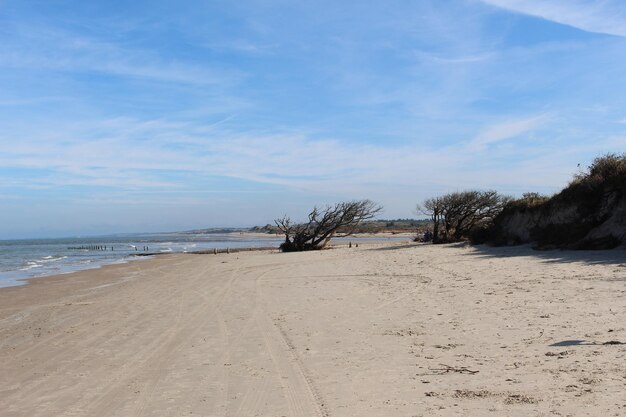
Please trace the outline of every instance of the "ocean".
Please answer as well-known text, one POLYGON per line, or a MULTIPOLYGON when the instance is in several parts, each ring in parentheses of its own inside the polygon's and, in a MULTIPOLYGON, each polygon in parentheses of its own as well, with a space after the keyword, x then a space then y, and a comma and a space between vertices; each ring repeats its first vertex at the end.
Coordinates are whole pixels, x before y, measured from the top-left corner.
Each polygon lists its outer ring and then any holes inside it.
POLYGON ((166 234, 143 234, 101 237, 50 239, 9 240, 0 240, 0 287, 23 285, 25 278, 41 277, 96 268, 107 264, 122 263, 135 259, 141 259, 136 254, 179 252, 187 252, 216 249, 239 248, 278 247, 284 238, 280 236, 269 235, 256 237, 248 234, 226 233, 191 234, 187 233, 168 233, 166 234))

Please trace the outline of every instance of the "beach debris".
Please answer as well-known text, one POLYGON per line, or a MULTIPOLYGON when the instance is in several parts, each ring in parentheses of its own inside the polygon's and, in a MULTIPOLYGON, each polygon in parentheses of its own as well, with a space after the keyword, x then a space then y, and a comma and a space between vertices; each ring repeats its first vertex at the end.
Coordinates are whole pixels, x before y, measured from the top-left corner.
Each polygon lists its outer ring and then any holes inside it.
POLYGON ((433 345, 434 348, 446 350, 452 349, 457 347, 461 345, 458 344, 450 343, 451 344, 442 345, 438 345, 440 344, 433 345))
POLYGON ((427 368, 431 371, 436 372, 431 375, 441 375, 449 373, 454 373, 469 374, 473 375, 478 373, 478 370, 472 370, 467 367, 463 366, 459 367, 454 367, 449 365, 443 364, 439 364, 443 368, 427 368))
POLYGON ((526 395, 520 394, 509 394, 507 398, 505 398, 504 403, 509 405, 514 404, 535 404, 539 402, 540 400, 526 395))
POLYGON ((556 357, 561 358, 570 354, 571 353, 573 352, 569 351, 562 351, 560 352, 549 352, 545 353, 545 356, 552 357, 556 357))
POLYGON ((601 344, 604 345, 625 345, 626 343, 624 342, 619 341, 615 340, 610 340, 612 341, 608 341, 601 344))
POLYGON ((529 344, 541 338, 544 334, 544 329, 541 329, 538 335, 537 336, 523 339, 524 341, 529 343, 529 344))
POLYGON ((383 335, 402 336, 400 337, 409 336, 417 336, 421 334, 423 334, 417 330, 410 328, 406 328, 408 329, 388 330, 382 333, 383 335))
POLYGON ((471 390, 467 390, 455 390, 454 394, 452 394, 452 397, 457 398, 471 399, 476 398, 485 398, 490 397, 497 396, 497 394, 487 390, 477 390, 479 391, 471 390))

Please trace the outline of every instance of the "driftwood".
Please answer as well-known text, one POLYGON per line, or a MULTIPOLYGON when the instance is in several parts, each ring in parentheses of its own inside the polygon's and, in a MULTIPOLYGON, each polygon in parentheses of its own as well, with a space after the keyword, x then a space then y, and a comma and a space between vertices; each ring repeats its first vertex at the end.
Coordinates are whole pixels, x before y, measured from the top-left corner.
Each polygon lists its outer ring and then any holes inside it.
POLYGON ((428 375, 441 375, 449 373, 454 373, 469 374, 473 375, 479 372, 478 370, 471 370, 464 366, 460 367, 455 367, 444 364, 440 364, 443 368, 429 368, 429 370, 434 372, 436 372, 428 375))

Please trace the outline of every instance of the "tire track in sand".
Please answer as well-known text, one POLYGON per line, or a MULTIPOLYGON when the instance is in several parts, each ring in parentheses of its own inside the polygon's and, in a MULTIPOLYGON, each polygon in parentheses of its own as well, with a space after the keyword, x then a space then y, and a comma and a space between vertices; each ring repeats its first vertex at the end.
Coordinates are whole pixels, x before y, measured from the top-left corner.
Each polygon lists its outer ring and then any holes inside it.
MULTIPOLYGON (((259 307, 255 313, 258 328, 262 335, 267 349, 279 377, 282 388, 286 398, 289 410, 292 416, 301 417, 309 417, 313 416, 324 417, 331 417, 325 405, 323 400, 306 369, 293 344, 283 329, 274 324, 260 302, 259 307)), ((262 302, 264 299, 260 285, 262 279, 268 272, 259 275, 256 280, 257 295, 262 302)))

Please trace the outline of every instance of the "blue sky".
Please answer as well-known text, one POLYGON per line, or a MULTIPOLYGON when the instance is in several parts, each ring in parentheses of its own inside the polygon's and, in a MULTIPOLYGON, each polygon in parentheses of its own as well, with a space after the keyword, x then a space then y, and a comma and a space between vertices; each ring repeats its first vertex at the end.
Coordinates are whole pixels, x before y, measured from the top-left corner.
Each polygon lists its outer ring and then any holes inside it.
POLYGON ((494 189, 517 196, 526 191, 552 193, 562 188, 579 168, 604 152, 624 152, 626 141, 626 3, 622 1, 550 0, 286 1, 56 1, 0 0, 0 238, 192 229, 202 227, 265 224, 286 213, 301 219, 313 205, 366 197, 385 205, 384 218, 415 217, 415 204, 432 195, 469 188, 494 189))

